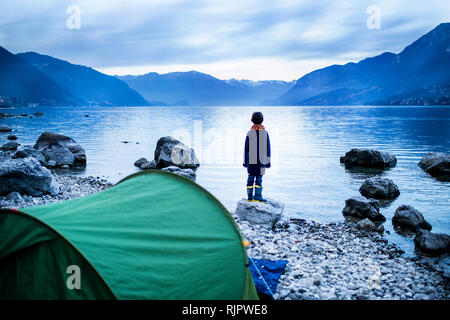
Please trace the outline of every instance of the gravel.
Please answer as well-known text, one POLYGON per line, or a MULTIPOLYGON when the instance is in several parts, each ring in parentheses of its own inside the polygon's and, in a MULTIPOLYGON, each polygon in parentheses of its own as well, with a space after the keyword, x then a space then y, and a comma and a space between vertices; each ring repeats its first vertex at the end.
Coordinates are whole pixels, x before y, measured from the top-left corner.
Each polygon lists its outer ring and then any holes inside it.
POLYGON ((450 297, 448 274, 448 265, 441 265, 437 259, 417 257, 406 257, 398 246, 389 242, 379 233, 358 230, 355 223, 347 222, 323 224, 298 220, 294 223, 285 220, 273 231, 242 221, 233 214, 245 239, 253 243, 247 248, 249 257, 260 259, 277 260, 288 260, 285 272, 281 276, 274 298, 286 300, 308 299, 317 300, 339 299, 350 300, 409 300, 414 299, 423 300, 446 299, 450 297))

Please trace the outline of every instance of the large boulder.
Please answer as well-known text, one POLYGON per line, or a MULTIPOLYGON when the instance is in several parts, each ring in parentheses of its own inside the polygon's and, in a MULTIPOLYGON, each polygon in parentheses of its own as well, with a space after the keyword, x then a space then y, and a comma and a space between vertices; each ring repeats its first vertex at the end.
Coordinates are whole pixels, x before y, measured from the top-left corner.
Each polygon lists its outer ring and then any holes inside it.
POLYGON ((53 177, 50 171, 39 163, 39 161, 32 157, 29 157, 21 159, 3 159, 0 163, 0 195, 7 195, 14 191, 18 192, 21 194, 27 194, 33 196, 38 196, 52 192, 52 181, 53 177))
POLYGON ((408 205, 403 205, 397 208, 392 219, 392 222, 394 226, 407 229, 416 232, 420 228, 428 230, 432 230, 432 226, 426 221, 421 213, 413 207, 408 205))
POLYGON ((379 211, 379 204, 377 200, 371 199, 367 199, 363 197, 359 196, 355 196, 346 200, 345 203, 346 204, 342 212, 344 216, 348 216, 359 219, 364 219, 366 218, 373 222, 382 222, 387 220, 379 211))
POLYGON ((367 168, 384 169, 395 166, 397 162, 396 156, 388 153, 374 150, 362 149, 351 149, 344 156, 340 158, 341 163, 344 163, 346 168, 361 167, 367 168))
POLYGON ((442 254, 446 254, 450 253, 450 236, 446 234, 433 233, 427 230, 420 229, 417 233, 414 240, 416 249, 419 253, 423 253, 427 255, 436 256, 442 254))
POLYGON ((399 196, 400 192, 398 187, 391 179, 385 178, 377 176, 366 179, 361 186, 359 190, 362 195, 367 198, 379 199, 384 200, 390 200, 394 199, 399 196))
POLYGON ((450 154, 440 153, 427 153, 421 160, 418 165, 424 170, 432 176, 445 181, 450 181, 450 154))
POLYGON ((24 146, 19 146, 17 150, 12 156, 13 159, 17 159, 29 157, 32 157, 38 160, 42 165, 46 165, 46 161, 45 158, 41 152, 35 149, 31 146, 30 145, 26 145, 24 146))
POLYGON ((193 181, 195 181, 196 177, 196 174, 194 170, 187 168, 189 169, 182 169, 178 167, 174 166, 169 166, 171 167, 167 167, 160 170, 165 171, 166 171, 182 176, 187 178, 193 181))
POLYGON ((247 199, 243 199, 238 201, 235 213, 240 219, 245 220, 253 224, 260 225, 272 229, 280 218, 284 209, 284 203, 271 199, 267 199, 267 203, 258 202, 252 201, 248 201, 247 199))
POLYGON ((43 132, 35 144, 34 148, 43 154, 47 162, 54 161, 56 166, 86 166, 86 154, 84 149, 71 138, 63 135, 49 132, 43 132))
POLYGON ((163 137, 158 140, 154 155, 154 159, 156 162, 159 169, 171 166, 176 166, 180 168, 189 168, 195 170, 200 165, 198 160, 195 154, 195 151, 173 137, 167 136, 168 137, 163 137))

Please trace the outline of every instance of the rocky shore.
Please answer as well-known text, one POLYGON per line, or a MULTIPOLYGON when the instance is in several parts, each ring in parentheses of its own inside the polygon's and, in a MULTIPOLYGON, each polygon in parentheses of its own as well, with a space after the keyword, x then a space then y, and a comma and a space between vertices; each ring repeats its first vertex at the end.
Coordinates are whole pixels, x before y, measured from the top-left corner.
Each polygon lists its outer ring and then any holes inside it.
MULTIPOLYGON (((232 213, 245 239, 251 243, 247 248, 249 257, 253 258, 275 260, 287 260, 288 264, 281 278, 273 298, 283 300, 312 299, 343 299, 347 300, 360 299, 419 299, 450 299, 449 272, 433 259, 420 257, 405 257, 402 250, 395 245, 390 243, 380 233, 359 230, 356 223, 349 222, 322 224, 296 219, 278 221, 272 230, 264 225, 253 224, 240 218, 232 213)), ((110 188, 112 184, 101 178, 54 174, 54 178, 60 187, 60 193, 54 196, 46 195, 35 197, 25 195, 12 199, 0 196, 0 207, 17 208, 66 200, 83 196, 110 188)))
POLYGON ((113 184, 103 179, 91 176, 87 177, 83 177, 71 175, 60 175, 54 174, 53 178, 60 188, 60 192, 54 196, 47 194, 41 196, 35 197, 27 195, 21 195, 17 192, 13 192, 6 196, 0 196, 0 208, 17 208, 36 205, 45 204, 53 202, 62 201, 80 197, 105 190, 113 186, 113 184))
POLYGON ((355 223, 349 222, 322 224, 300 220, 278 222, 277 227, 273 230, 241 220, 233 214, 245 239, 252 243, 247 249, 249 257, 260 259, 277 260, 287 260, 288 264, 274 294, 274 299, 293 300, 303 299, 386 300, 408 299, 421 300, 450 299, 448 270, 434 259, 419 257, 405 257, 403 251, 394 244, 389 243, 380 233, 358 230, 355 223))

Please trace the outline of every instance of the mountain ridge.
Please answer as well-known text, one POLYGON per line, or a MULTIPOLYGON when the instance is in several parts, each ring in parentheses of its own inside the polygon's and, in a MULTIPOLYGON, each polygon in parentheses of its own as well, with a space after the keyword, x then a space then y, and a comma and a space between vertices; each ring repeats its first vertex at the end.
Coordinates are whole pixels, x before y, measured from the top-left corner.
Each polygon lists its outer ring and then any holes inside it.
POLYGON ((130 106, 139 106, 148 105, 147 101, 137 92, 133 90, 124 82, 112 76, 101 73, 90 67, 73 64, 67 61, 34 52, 25 52, 16 55, 39 69, 47 75, 54 81, 82 100, 87 104, 91 105, 130 106))
MULTIPOLYGON (((355 63, 348 63, 344 65, 332 65, 309 73, 298 79, 295 86, 275 101, 275 104, 286 105, 337 105, 402 104, 403 99, 407 105, 407 100, 419 94, 416 100, 428 105, 427 100, 419 97, 432 96, 432 88, 440 87, 444 89, 443 97, 448 96, 447 85, 450 81, 449 68, 450 70, 450 23, 443 23, 404 48, 398 55, 387 51, 377 56, 367 58, 355 63)), ((447 98, 434 97, 429 101, 439 101, 446 105, 447 98)))
POLYGON ((294 82, 289 82, 274 80, 255 81, 230 79, 231 80, 222 80, 208 74, 192 70, 185 72, 172 72, 160 74, 155 72, 151 72, 141 75, 133 75, 115 76, 124 81, 132 88, 143 95, 149 101, 163 101, 169 104, 173 105, 180 101, 186 102, 191 105, 209 105, 213 106, 230 105, 257 105, 269 98, 276 98, 294 85, 294 82))

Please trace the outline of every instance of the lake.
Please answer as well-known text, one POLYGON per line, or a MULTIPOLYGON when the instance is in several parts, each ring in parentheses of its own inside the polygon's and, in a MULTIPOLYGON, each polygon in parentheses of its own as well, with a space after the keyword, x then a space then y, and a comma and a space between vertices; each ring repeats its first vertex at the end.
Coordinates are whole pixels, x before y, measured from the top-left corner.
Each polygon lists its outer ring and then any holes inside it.
MULTIPOLYGON (((242 165, 243 146, 245 135, 251 124, 250 118, 253 111, 262 111, 265 118, 264 124, 270 135, 272 148, 272 168, 267 170, 263 180, 263 196, 284 201, 286 215, 321 222, 334 222, 343 221, 342 210, 346 199, 359 193, 358 189, 366 177, 375 176, 375 172, 355 172, 346 170, 338 159, 352 148, 370 148, 395 154, 398 160, 397 167, 383 172, 382 176, 392 179, 399 187, 401 195, 387 207, 381 209, 381 213, 386 216, 385 229, 391 232, 385 236, 400 245, 408 254, 412 253, 414 245, 412 240, 399 235, 393 230, 391 220, 396 208, 403 204, 411 205, 423 213, 426 220, 432 224, 434 232, 450 233, 450 183, 435 180, 416 165, 426 152, 450 152, 450 107, 355 107, 104 107, 77 108, 59 107, 43 107, 0 110, 6 113, 32 113, 40 111, 45 115, 41 117, 0 119, 0 124, 12 127, 21 144, 34 144, 40 134, 44 131, 52 131, 72 137, 86 149, 88 163, 85 170, 76 174, 104 177, 114 183, 137 170, 133 163, 140 157, 152 159, 157 140, 163 136, 171 135, 178 138, 195 149, 201 164, 197 172, 197 182, 211 192, 230 210, 235 210, 236 201, 246 196, 246 170, 242 165)), ((7 134, 1 133, 0 143, 5 143, 7 134)))

